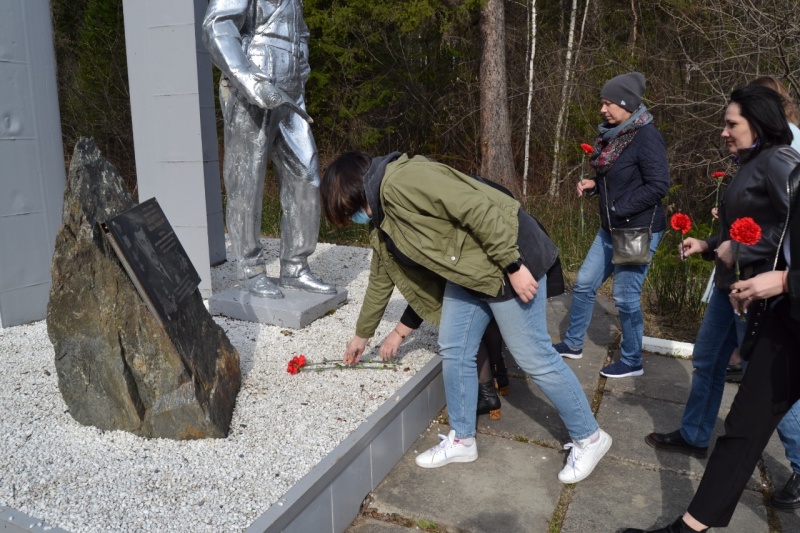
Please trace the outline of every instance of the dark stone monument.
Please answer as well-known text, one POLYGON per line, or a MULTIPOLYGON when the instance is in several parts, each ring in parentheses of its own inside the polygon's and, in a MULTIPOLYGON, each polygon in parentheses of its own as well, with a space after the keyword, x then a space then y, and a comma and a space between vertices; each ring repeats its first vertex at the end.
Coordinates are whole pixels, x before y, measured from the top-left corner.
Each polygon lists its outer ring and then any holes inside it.
POLYGON ((140 295, 105 236, 101 225, 134 207, 136 203, 124 187, 118 171, 103 158, 93 140, 81 139, 75 146, 64 199, 63 224, 57 237, 52 267, 52 285, 47 316, 48 333, 54 346, 59 387, 70 413, 78 422, 107 430, 125 430, 142 436, 181 439, 227 436, 241 379, 238 353, 207 311, 197 288, 164 321, 156 318, 140 295))

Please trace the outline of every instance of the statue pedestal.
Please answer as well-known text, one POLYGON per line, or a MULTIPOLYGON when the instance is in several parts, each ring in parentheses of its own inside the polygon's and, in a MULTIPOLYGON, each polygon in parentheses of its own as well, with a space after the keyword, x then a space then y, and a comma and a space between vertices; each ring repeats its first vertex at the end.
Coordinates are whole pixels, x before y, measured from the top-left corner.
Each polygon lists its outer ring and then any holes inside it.
MULTIPOLYGON (((347 299, 347 290, 338 288, 336 294, 317 294, 299 290, 281 288, 285 298, 272 299, 255 296, 237 286, 211 296, 208 301, 209 311, 212 315, 222 315, 234 319, 267 324, 296 329, 300 329, 345 303, 347 299)), ((270 278, 276 285, 279 280, 270 278)))

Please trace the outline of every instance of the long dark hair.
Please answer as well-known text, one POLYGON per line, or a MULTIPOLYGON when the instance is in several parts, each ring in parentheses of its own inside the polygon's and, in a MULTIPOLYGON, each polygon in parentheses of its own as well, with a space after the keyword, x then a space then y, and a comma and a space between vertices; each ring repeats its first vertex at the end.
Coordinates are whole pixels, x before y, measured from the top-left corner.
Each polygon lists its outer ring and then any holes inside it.
POLYGON ((336 226, 345 226, 350 223, 351 216, 360 209, 367 205, 363 179, 371 164, 372 158, 369 154, 361 151, 351 151, 342 154, 328 166, 323 174, 320 186, 320 191, 323 210, 327 220, 336 226))
POLYGON ((731 93, 730 102, 739 104, 741 116, 745 118, 754 132, 758 143, 751 153, 754 158, 761 150, 778 145, 787 145, 791 143, 793 137, 787 121, 783 106, 783 98, 775 91, 767 87, 751 84, 736 89, 731 93))

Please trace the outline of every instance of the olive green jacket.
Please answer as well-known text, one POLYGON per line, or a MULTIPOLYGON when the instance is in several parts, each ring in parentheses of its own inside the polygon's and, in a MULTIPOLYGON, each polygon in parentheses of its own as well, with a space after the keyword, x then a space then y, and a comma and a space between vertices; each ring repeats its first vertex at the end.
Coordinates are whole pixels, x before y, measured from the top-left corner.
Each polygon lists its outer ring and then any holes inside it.
POLYGON ((503 284, 504 267, 520 258, 517 243, 519 202, 501 192, 445 165, 432 162, 420 156, 410 159, 405 154, 387 166, 380 188, 380 199, 385 216, 379 229, 370 224, 370 241, 373 251, 368 287, 356 326, 356 335, 363 338, 372 337, 383 315, 395 285, 412 308, 425 320, 439 326, 445 279, 490 296, 497 295, 503 284), (391 238, 398 250, 423 268, 410 267, 399 262, 389 253, 381 230, 391 238), (442 277, 432 276, 426 269, 442 277))

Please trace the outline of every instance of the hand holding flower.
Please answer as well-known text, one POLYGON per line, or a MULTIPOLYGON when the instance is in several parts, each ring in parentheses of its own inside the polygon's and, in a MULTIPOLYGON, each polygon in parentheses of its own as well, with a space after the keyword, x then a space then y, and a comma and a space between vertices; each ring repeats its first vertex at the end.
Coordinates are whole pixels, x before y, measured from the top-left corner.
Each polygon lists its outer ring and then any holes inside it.
POLYGON ((348 344, 344 354, 343 361, 345 364, 354 365, 358 363, 362 354, 364 353, 367 343, 369 339, 362 338, 355 335, 348 344))
POLYGON ((595 188, 596 184, 595 180, 589 179, 581 179, 577 184, 576 191, 577 189, 577 195, 581 198, 584 194, 584 192, 589 191, 595 188))
POLYGON ((755 300, 765 299, 782 294, 784 290, 786 271, 776 271, 762 273, 747 280, 738 281, 731 286, 731 290, 730 297, 736 310, 740 309, 745 310, 755 300))
POLYGON ((697 253, 702 253, 708 250, 708 244, 706 241, 697 239, 692 237, 687 237, 681 244, 681 251, 684 258, 697 253))

